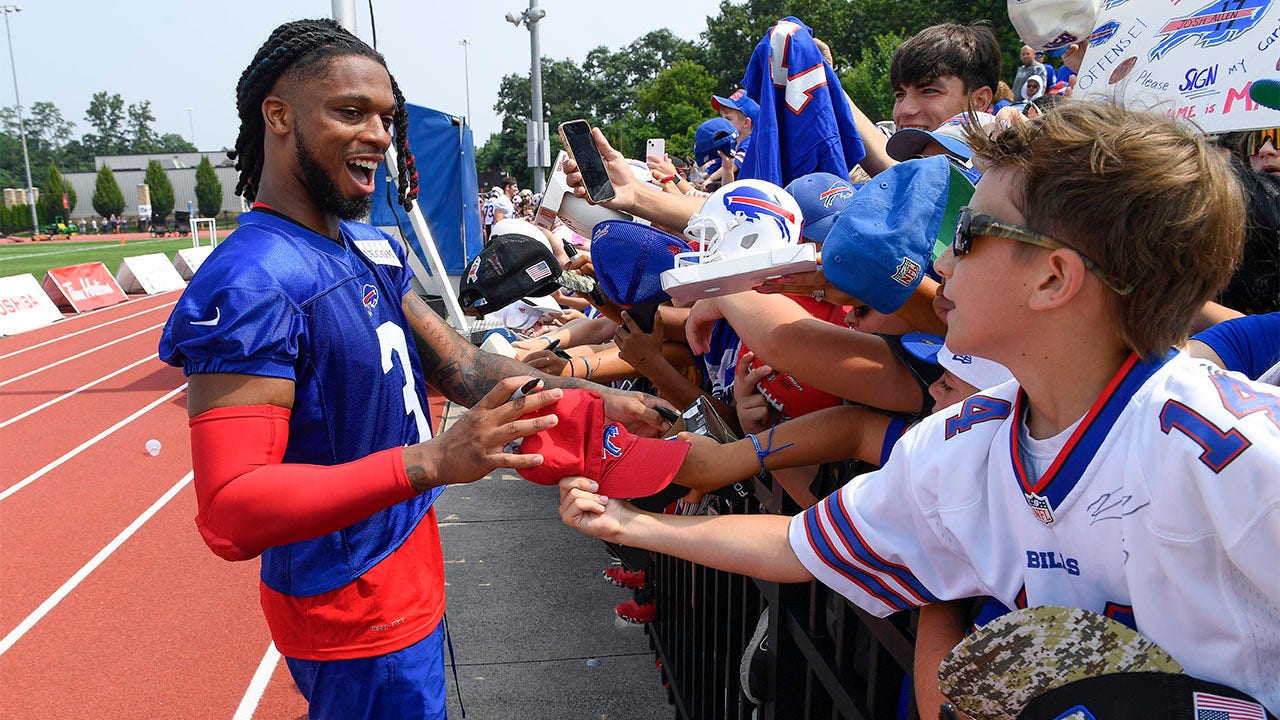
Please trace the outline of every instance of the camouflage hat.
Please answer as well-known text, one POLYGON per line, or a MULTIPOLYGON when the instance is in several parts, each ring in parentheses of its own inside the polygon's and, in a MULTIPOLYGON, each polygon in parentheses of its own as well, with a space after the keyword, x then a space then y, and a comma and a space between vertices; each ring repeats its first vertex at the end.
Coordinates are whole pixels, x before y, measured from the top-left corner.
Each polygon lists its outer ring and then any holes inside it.
POLYGON ((940 688, 956 707, 973 720, 994 720, 1016 718, 1035 696, 1080 679, 1109 674, 1131 672, 1183 673, 1180 664, 1158 645, 1120 623, 1088 610, 1051 606, 1042 606, 1010 612, 973 632, 950 652, 939 667, 940 688))

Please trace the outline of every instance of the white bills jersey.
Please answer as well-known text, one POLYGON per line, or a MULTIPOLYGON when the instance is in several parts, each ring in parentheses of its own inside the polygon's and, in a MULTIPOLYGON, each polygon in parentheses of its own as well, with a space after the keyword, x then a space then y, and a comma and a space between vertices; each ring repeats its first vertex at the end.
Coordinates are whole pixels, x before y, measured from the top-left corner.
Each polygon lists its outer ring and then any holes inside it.
POLYGON ((878 616, 934 601, 988 595, 1011 607, 1065 605, 1096 611, 1128 624, 1169 651, 1191 675, 1219 682, 1252 694, 1274 713, 1280 713, 1280 401, 1276 387, 1252 382, 1179 353, 1151 362, 1130 357, 1087 413, 1046 472, 1038 478, 1027 473, 1019 447, 1026 397, 1015 381, 1003 384, 936 413, 906 434, 882 470, 863 475, 791 521, 790 540, 794 552, 815 577, 878 616))

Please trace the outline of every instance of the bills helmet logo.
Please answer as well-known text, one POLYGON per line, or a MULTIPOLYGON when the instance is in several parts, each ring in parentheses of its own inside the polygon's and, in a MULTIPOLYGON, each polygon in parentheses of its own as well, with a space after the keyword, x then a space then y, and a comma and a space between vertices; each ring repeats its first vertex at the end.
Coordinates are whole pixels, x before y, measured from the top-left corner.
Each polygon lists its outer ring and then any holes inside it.
POLYGON ((608 424, 603 431, 603 449, 606 456, 611 456, 615 458, 621 457, 622 453, 622 449, 614 443, 613 439, 620 433, 619 427, 615 424, 608 424))
POLYGON ((369 284, 364 284, 362 290, 363 297, 362 302, 371 318, 379 300, 379 296, 376 286, 369 284))
POLYGON ((1090 35, 1088 39, 1088 43, 1090 47, 1095 47, 1104 43, 1111 39, 1119 29, 1120 25, 1117 21, 1112 20, 1095 29, 1090 35))
POLYGON ((831 207, 834 201, 838 198, 852 197, 853 193, 852 187, 846 184, 841 183, 837 183, 832 185, 829 189, 820 194, 819 198, 823 206, 827 208, 831 207))
POLYGON ((1210 48, 1232 41, 1255 26, 1266 14, 1273 0, 1216 0, 1191 14, 1169 20, 1155 35, 1164 38, 1149 52, 1149 61, 1156 61, 1185 41, 1194 38, 1200 48, 1210 48))
POLYGON ((789 224, 797 222, 794 213, 778 203, 764 191, 750 186, 744 186, 724 195, 723 200, 726 210, 730 213, 736 215, 740 214, 758 221, 772 221, 778 226, 780 236, 788 242, 792 241, 789 224))

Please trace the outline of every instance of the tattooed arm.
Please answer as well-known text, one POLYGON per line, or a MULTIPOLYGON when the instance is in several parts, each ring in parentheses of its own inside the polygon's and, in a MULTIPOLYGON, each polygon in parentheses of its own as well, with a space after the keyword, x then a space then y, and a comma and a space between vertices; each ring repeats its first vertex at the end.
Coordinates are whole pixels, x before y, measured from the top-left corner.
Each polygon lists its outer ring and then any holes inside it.
POLYGON ((412 330, 427 381, 451 401, 471 407, 497 383, 505 378, 531 375, 542 379, 545 387, 589 389, 599 393, 605 400, 606 412, 610 417, 621 422, 634 432, 663 430, 668 425, 653 408, 664 403, 654 397, 634 392, 625 392, 579 379, 545 375, 514 359, 479 350, 448 325, 415 293, 409 292, 403 298, 403 306, 412 330))

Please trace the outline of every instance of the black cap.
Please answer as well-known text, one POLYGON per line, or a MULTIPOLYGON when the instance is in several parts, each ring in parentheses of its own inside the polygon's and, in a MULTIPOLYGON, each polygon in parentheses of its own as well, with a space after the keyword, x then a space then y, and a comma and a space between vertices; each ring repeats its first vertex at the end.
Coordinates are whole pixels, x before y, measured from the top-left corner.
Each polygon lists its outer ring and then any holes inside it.
POLYGON ((555 256, 544 243, 521 234, 505 234, 492 237, 489 243, 471 262, 461 281, 459 300, 464 309, 483 314, 496 311, 524 297, 551 295, 559 286, 557 281, 562 271, 555 256))
POLYGON ((1230 687, 1192 677, 1185 674, 1162 672, 1123 672, 1081 679, 1047 691, 1032 699, 1018 716, 1016 720, 1072 720, 1076 718, 1096 720, 1196 720, 1204 718, 1223 718, 1260 720, 1274 717, 1253 698, 1230 687))

